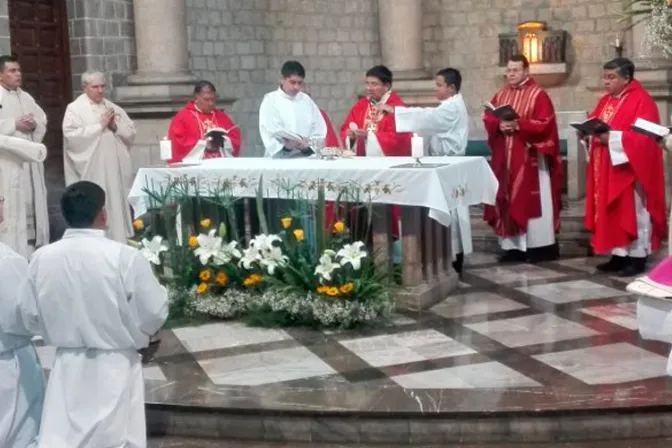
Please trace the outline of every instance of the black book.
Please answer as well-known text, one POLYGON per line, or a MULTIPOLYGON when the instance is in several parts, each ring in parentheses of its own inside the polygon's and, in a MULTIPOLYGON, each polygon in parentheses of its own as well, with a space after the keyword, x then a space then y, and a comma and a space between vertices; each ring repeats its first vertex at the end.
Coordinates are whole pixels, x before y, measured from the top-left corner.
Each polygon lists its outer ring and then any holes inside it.
POLYGON ((632 126, 632 130, 636 132, 644 134, 654 139, 658 140, 663 138, 669 135, 672 129, 640 118, 639 117, 632 126))
POLYGON ((211 128, 206 133, 206 137, 210 144, 208 150, 210 151, 217 152, 221 151, 224 147, 224 137, 228 135, 228 133, 225 129, 221 128, 211 128))
POLYGON ((512 121, 520 118, 518 114, 510 105, 503 105, 496 108, 492 103, 488 102, 484 105, 486 111, 491 113, 501 120, 506 121, 512 121))
POLYGON ((573 122, 569 125, 581 133, 589 136, 602 134, 611 130, 609 125, 603 121, 598 118, 590 118, 582 122, 573 122))

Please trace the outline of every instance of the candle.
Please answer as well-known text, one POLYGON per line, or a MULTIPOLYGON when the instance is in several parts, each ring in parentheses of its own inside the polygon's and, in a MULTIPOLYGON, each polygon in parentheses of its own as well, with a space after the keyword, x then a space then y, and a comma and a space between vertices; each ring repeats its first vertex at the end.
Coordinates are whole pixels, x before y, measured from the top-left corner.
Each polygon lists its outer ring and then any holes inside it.
POLYGON ((412 157, 418 159, 424 156, 424 138, 415 134, 412 138, 412 157))
POLYGON ((618 36, 617 35, 615 42, 615 46, 616 48, 620 48, 620 40, 618 36))
POLYGON ((160 159, 166 161, 172 159, 172 142, 166 137, 164 137, 160 142, 160 159))

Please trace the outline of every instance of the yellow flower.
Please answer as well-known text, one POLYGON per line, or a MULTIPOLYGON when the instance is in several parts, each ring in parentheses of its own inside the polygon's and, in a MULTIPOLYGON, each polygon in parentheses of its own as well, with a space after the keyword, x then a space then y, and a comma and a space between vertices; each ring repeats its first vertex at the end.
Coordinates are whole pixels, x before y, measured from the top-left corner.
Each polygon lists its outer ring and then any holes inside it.
POLYGON ((199 275, 199 279, 203 282, 207 282, 211 279, 212 275, 212 273, 210 270, 206 269, 206 270, 201 271, 199 275))
POLYGON ((303 241, 304 239, 304 231, 300 229, 296 229, 293 233, 297 241, 303 241))
POLYGON ((348 294, 352 292, 354 289, 354 285, 352 282, 348 282, 340 287, 339 289, 340 293, 344 294, 348 294))
POLYGON ((317 288, 316 291, 319 294, 326 294, 327 292, 330 288, 327 286, 321 286, 317 288))
POLYGON ((331 297, 335 297, 339 295, 339 289, 336 287, 331 287, 326 291, 327 295, 331 297))
POLYGON ((200 223, 201 227, 205 230, 209 229, 211 225, 211 220, 209 219, 202 219, 200 223))
POLYGON ((215 280, 216 284, 220 286, 225 286, 228 284, 229 280, 229 276, 224 272, 218 272, 215 280))
POLYGON ((334 233, 335 233, 339 234, 344 232, 345 230, 345 225, 342 221, 338 221, 334 223, 333 228, 334 233))
POLYGON ((193 248, 197 248, 199 245, 198 238, 195 236, 190 236, 188 242, 190 247, 193 248))
POLYGON ((252 274, 246 278, 243 282, 244 286, 251 287, 255 286, 261 283, 263 283, 263 276, 262 276, 258 274, 252 274))
POLYGON ((143 230, 145 226, 143 220, 141 219, 137 219, 133 221, 133 226, 136 231, 138 231, 138 232, 143 230))
POLYGON ((292 218, 290 217, 285 217, 281 219, 281 222, 284 229, 287 229, 291 227, 292 222, 292 218))
POLYGON ((196 290, 199 295, 203 295, 204 294, 208 291, 209 287, 207 283, 202 283, 200 284, 199 284, 196 290))

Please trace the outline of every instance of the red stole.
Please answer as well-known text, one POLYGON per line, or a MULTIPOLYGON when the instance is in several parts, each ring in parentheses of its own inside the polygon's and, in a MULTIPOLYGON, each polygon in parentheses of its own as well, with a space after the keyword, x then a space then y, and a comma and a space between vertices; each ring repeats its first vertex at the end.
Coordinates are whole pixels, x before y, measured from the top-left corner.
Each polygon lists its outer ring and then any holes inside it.
POLYGON ((618 98, 608 95, 603 96, 590 116, 598 117, 610 125, 612 130, 622 131, 622 146, 630 162, 613 167, 607 145, 601 144, 598 138, 593 138, 590 143, 590 157, 587 176, 587 190, 585 208, 585 227, 593 233, 591 243, 595 252, 601 254, 609 253, 615 248, 627 246, 638 239, 634 196, 635 182, 640 184, 644 194, 644 204, 650 214, 652 223, 651 242, 651 249, 656 251, 667 237, 663 152, 655 140, 647 136, 632 131, 631 127, 638 117, 659 124, 659 115, 656 103, 637 80, 632 80, 618 98))
POLYGON ((488 137, 488 143, 492 151, 491 166, 499 182, 499 187, 495 206, 485 206, 484 218, 499 237, 509 237, 526 233, 529 219, 541 217, 541 205, 539 181, 539 156, 544 156, 550 173, 555 232, 559 232, 563 175, 557 126, 553 105, 547 94, 531 78, 516 87, 507 86, 498 92, 491 101, 494 106, 509 105, 514 108, 520 117, 518 121, 519 130, 511 134, 503 134, 499 128, 501 121, 488 111, 484 115, 484 122, 488 137))

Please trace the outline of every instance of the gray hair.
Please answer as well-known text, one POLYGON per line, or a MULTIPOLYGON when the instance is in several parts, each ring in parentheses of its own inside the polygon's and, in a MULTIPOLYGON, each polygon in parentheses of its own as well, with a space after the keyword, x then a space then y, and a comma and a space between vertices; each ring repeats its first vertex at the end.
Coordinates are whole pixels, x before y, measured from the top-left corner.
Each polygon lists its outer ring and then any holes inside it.
POLYGON ((95 80, 99 80, 105 83, 106 79, 105 74, 99 71, 87 71, 82 74, 81 77, 82 86, 88 85, 91 81, 95 80))

